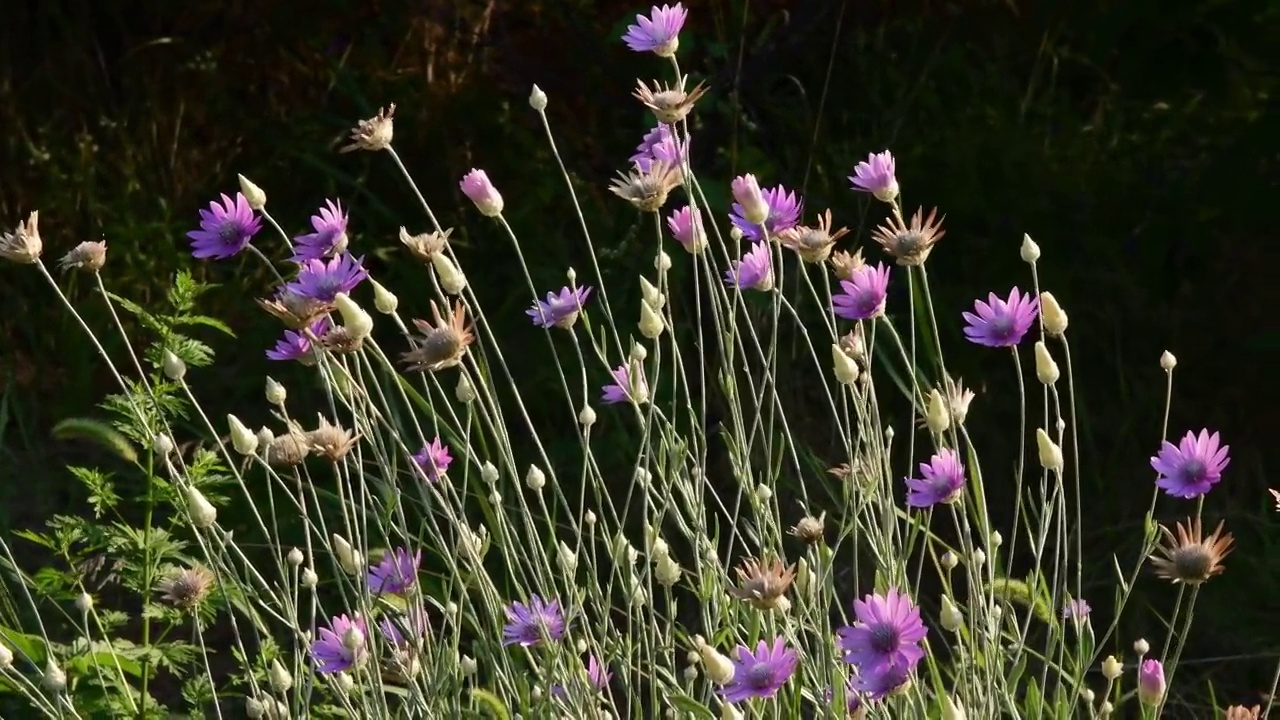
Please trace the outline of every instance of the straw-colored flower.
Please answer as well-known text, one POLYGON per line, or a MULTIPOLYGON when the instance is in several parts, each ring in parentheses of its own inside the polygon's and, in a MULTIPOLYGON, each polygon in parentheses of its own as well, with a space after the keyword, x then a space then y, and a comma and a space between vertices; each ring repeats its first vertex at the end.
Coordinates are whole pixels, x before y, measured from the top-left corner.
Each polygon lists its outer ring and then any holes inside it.
POLYGON ((872 238, 894 257, 898 265, 911 266, 921 265, 925 262, 933 247, 946 234, 941 225, 944 218, 936 218, 936 207, 925 217, 921 208, 912 215, 909 225, 896 211, 886 223, 873 230, 872 238))
POLYGON ((740 583, 740 587, 729 589, 730 594, 739 599, 746 600, 759 609, 771 609, 777 605, 790 587, 795 577, 795 565, 788 567, 779 559, 775 557, 768 560, 751 558, 743 562, 736 570, 740 583))
POLYGON ((343 153, 359 150, 377 151, 385 149, 390 146, 393 138, 393 119, 396 106, 393 102, 385 108, 380 108, 378 112, 374 117, 362 120, 352 129, 350 137, 351 142, 339 150, 343 153))
POLYGON ((467 325, 464 305, 459 300, 447 315, 442 315, 433 301, 432 306, 434 324, 420 319, 414 319, 414 324, 423 334, 418 340, 418 347, 401 355, 401 360, 407 364, 411 370, 422 370, 433 372, 459 365, 474 337, 467 325))
POLYGON ((1223 572, 1222 560, 1233 550, 1234 539, 1230 533, 1223 533, 1223 522, 1207 537, 1203 537, 1201 519, 1192 517, 1186 525, 1180 522, 1176 524, 1177 536, 1165 526, 1160 526, 1163 542, 1157 549, 1158 554, 1150 556, 1150 560, 1157 575, 1174 583, 1198 585, 1223 572))

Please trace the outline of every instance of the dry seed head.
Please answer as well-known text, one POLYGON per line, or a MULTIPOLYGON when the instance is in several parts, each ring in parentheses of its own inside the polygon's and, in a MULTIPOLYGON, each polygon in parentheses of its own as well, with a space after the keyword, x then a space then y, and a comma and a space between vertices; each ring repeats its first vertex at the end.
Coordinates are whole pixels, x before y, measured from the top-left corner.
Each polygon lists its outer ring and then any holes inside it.
POLYGON ((306 328, 320 318, 334 309, 333 304, 325 302, 287 291, 283 291, 273 298, 256 300, 260 307, 284 323, 287 328, 294 330, 300 330, 306 328))
POLYGON ((359 350, 363 346, 364 336, 346 326, 337 326, 332 328, 319 339, 320 345, 326 350, 335 355, 351 354, 359 350))
POLYGON ((353 436, 351 432, 331 423, 321 415, 318 415, 318 427, 305 435, 306 439, 312 452, 325 457, 334 462, 339 462, 356 444, 359 436, 353 436))
POLYGON ((1250 708, 1240 705, 1235 705, 1227 708, 1224 716, 1224 720, 1260 720, 1262 711, 1260 705, 1256 705, 1250 708))
POLYGON ((362 120, 352 129, 350 137, 351 142, 339 150, 343 153, 359 150, 377 151, 385 149, 390 146, 393 138, 393 118, 396 107, 393 103, 385 108, 380 108, 378 112, 374 117, 362 120))
POLYGON ((789 589, 795 577, 795 565, 788 567, 775 557, 766 561, 754 558, 747 559, 736 570, 741 586, 729 589, 730 594, 739 599, 746 600, 758 609, 772 609, 789 589))
POLYGON ((408 365, 410 370, 434 372, 459 365, 474 337, 466 323, 465 308, 461 301, 456 302, 454 309, 443 317, 433 300, 432 305, 434 324, 418 319, 413 320, 415 325, 423 334, 418 340, 418 347, 401 355, 401 360, 408 365))
POLYGON ((42 254, 42 243, 38 230, 38 211, 32 211, 26 221, 20 222, 13 232, 4 232, 0 237, 0 256, 11 261, 24 264, 34 264, 42 254))
POLYGON ((630 202, 642 212, 656 212, 665 204, 671 190, 682 185, 682 177, 680 168, 661 161, 654 161, 645 171, 636 166, 630 173, 624 174, 620 173, 610 186, 610 190, 616 195, 630 202))
POLYGON ((946 231, 942 229, 942 223, 945 218, 936 218, 936 208, 931 210, 927 217, 923 215, 922 207, 913 214, 909 223, 905 222, 900 214, 895 212, 886 223, 873 230, 872 238, 894 257, 899 266, 920 266, 926 261, 934 245, 944 237, 946 231))
POLYGON ((266 451, 266 460, 269 465, 276 467, 296 466, 302 464, 310 451, 311 446, 306 434, 293 427, 289 432, 273 439, 266 451))
POLYGON ((416 235, 410 235, 405 228, 401 227, 399 233, 399 239, 411 252, 416 258, 425 263, 429 263, 434 256, 443 252, 448 243, 449 236, 452 231, 452 227, 439 232, 433 232, 416 235))
POLYGON ((823 542, 825 531, 825 511, 816 517, 807 515, 800 519, 790 530, 790 534, 807 544, 812 545, 823 542))
POLYGON ((781 245, 795 251, 804 262, 819 264, 827 261, 831 257, 833 244, 849 232, 847 228, 842 227, 833 231, 831 227, 832 219, 831 212, 828 208, 818 219, 817 227, 797 226, 784 231, 776 236, 781 245))
POLYGON ((107 247, 104 241, 87 241, 79 244, 59 260, 59 267, 64 270, 73 268, 91 272, 99 272, 105 265, 107 247))
POLYGON ((157 588, 165 602, 181 610, 191 610, 199 606, 206 598, 215 581, 213 573, 203 566, 195 565, 188 568, 178 568, 171 570, 169 574, 161 580, 157 588))
POLYGON ((704 82, 700 82, 691 92, 686 93, 683 88, 683 81, 679 86, 661 85, 656 80, 652 89, 643 81, 638 80, 633 96, 651 110, 660 123, 671 125, 677 123, 686 118, 696 102, 708 91, 704 82))
POLYGON ((1157 550, 1157 554, 1149 558, 1157 575, 1174 583, 1198 585, 1223 572, 1222 560, 1233 550, 1234 539, 1230 533, 1223 533, 1223 522, 1207 537, 1203 537, 1201 519, 1192 517, 1185 525, 1179 521, 1176 525, 1176 535, 1164 526, 1159 527, 1164 540, 1157 550))

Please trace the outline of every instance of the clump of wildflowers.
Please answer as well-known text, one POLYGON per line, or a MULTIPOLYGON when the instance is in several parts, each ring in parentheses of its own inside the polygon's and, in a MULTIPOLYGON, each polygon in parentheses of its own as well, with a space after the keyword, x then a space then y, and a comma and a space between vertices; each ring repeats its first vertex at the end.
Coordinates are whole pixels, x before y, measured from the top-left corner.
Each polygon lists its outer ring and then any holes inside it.
MULTIPOLYGON (((760 216, 760 211, 744 206, 740 201, 733 204, 730 222, 741 231, 743 236, 755 241, 765 240, 766 236, 773 237, 796 226, 801 214, 803 204, 794 191, 787 190, 784 186, 780 185, 759 191, 764 204, 765 216, 762 220, 754 220, 760 216)), ((735 190, 735 198, 740 196, 735 190)))
POLYGON ((865 265, 851 273, 849 279, 839 280, 841 291, 832 295, 832 311, 836 316, 851 320, 864 320, 871 319, 883 314, 885 309, 890 270, 881 263, 874 267, 865 265))
POLYGON ((301 263, 297 277, 285 286, 285 291, 324 303, 333 303, 338 293, 349 293, 368 277, 368 273, 363 266, 363 257, 355 258, 344 252, 327 260, 319 259, 306 260, 301 263))
POLYGON ((447 446, 444 445, 440 438, 436 437, 412 457, 415 462, 430 482, 437 482, 446 472, 453 459, 447 446))
POLYGON ((421 550, 410 552, 407 548, 399 547, 386 552, 378 564, 371 566, 368 571, 368 581, 369 591, 375 595, 388 594, 403 595, 416 585, 419 565, 421 561, 421 550))

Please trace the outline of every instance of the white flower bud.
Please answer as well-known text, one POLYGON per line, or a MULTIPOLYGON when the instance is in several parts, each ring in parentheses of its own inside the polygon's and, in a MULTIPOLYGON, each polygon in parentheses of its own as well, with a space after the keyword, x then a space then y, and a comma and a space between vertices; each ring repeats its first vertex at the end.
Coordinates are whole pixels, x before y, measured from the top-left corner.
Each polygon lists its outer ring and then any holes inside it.
POLYGON ((802 556, 798 561, 794 582, 794 587, 798 596, 807 598, 815 587, 814 583, 813 572, 806 558, 802 556))
POLYGON ((372 317, 357 304, 345 293, 340 292, 335 295, 334 303, 342 317, 344 327, 353 339, 363 339, 369 336, 372 332, 374 324, 372 317))
POLYGON ((577 566, 578 559, 572 548, 568 546, 565 542, 561 541, 558 545, 558 562, 562 570, 569 574, 573 573, 577 566))
POLYGON ((662 319, 658 313, 647 303, 641 302, 641 318, 639 324, 639 329, 642 335, 648 339, 655 340, 660 337, 665 327, 662 319))
POLYGON ((272 660, 269 670, 268 677, 270 683, 273 689, 277 692, 286 692, 292 688, 293 684, 293 678, 287 669, 277 660, 272 660))
POLYGON ((442 288, 447 293, 453 295, 460 294, 467 284, 465 275, 449 257, 443 253, 437 253, 432 256, 431 260, 442 288))
POLYGON ((1064 333, 1068 325, 1068 316, 1050 292, 1042 292, 1040 296, 1040 310, 1045 332, 1051 336, 1059 336, 1064 333))
POLYGON ((985 564, 987 557, 985 552, 981 549, 975 549, 972 554, 971 561, 972 566, 976 569, 980 568, 985 564))
POLYGON ((11 650, 6 646, 0 643, 0 671, 6 670, 12 667, 14 656, 11 650))
POLYGON ((186 371, 186 364, 170 350, 165 350, 162 356, 162 373, 169 379, 175 381, 180 381, 184 378, 186 371))
POLYGON ((1144 639, 1140 638, 1133 643, 1133 648, 1136 654, 1140 656, 1145 656, 1150 650, 1149 643, 1144 639))
POLYGON ((90 594, 82 592, 75 600, 75 607, 83 614, 87 614, 94 608, 94 602, 93 598, 90 594))
POLYGON ((544 91, 540 89, 538 85, 534 83, 529 99, 529 103, 532 109, 540 113, 544 111, 547 106, 548 100, 547 96, 544 91))
POLYGON ((633 342, 629 355, 630 360, 637 362, 643 362, 647 357, 647 350, 643 345, 637 342, 633 342))
POLYGON ((742 208, 744 219, 753 225, 761 225, 769 218, 770 207, 764 198, 757 180, 753 175, 748 174, 737 178, 731 184, 732 194, 742 208))
POLYGON ((1167 372, 1173 371, 1177 364, 1177 359, 1172 353, 1165 349, 1160 358, 1160 367, 1167 372))
POLYGON ((763 503, 766 503, 773 498, 773 490, 763 483, 757 486, 756 493, 757 498, 763 503))
POLYGON ((354 651, 363 647, 365 640, 364 634, 359 627, 353 624, 343 634, 341 640, 343 647, 349 650, 354 651))
POLYGON ((1024 233, 1020 251, 1020 255, 1023 261, 1034 265, 1041 255, 1040 249, 1029 235, 1024 233))
POLYGON ((665 303, 665 298, 658 288, 649 281, 644 276, 640 276, 640 284, 643 301, 649 304, 656 309, 662 308, 665 303))
POLYGON ((314 588, 318 583, 318 577, 314 570, 310 568, 305 568, 300 575, 300 584, 305 587, 310 588, 314 588))
POLYGON ((1081 698, 1088 704, 1092 704, 1096 698, 1096 695, 1093 690, 1088 688, 1084 688, 1081 692, 1081 698))
POLYGON ((349 575, 357 575, 363 566, 363 558, 346 539, 335 533, 332 537, 333 551, 341 569, 349 575))
POLYGON ((1002 545, 1003 541, 1003 537, 999 531, 993 530, 989 537, 989 547, 994 550, 1002 545))
POLYGON ((372 278, 368 278, 374 290, 374 306, 377 311, 386 315, 394 315, 398 308, 398 297, 380 283, 372 278))
POLYGON ((187 486, 184 491, 184 495, 187 510, 195 527, 199 529, 206 529, 214 525, 217 515, 216 509, 198 489, 193 486, 187 486))
POLYGON ((257 435, 246 426, 234 415, 228 413, 227 420, 230 430, 230 440, 234 449, 241 454, 247 456, 255 454, 258 444, 257 435))
POLYGON ((660 250, 655 257, 654 264, 655 269, 662 273, 669 271, 672 266, 672 261, 670 256, 664 251, 660 250))
POLYGON ((845 385, 851 385, 855 383, 859 375, 859 369, 856 361, 847 354, 839 344, 832 344, 832 349, 833 367, 835 376, 838 382, 845 385))
POLYGON ((719 716, 720 720, 745 720, 745 715, 732 704, 728 703, 721 703, 719 716))
POLYGON ((940 623, 944 629, 951 632, 955 632, 962 626, 963 620, 963 614, 948 595, 942 595, 942 608, 940 614, 940 623))
POLYGON ((949 696, 944 696, 941 716, 941 720, 967 720, 967 716, 963 706, 959 700, 949 696))
POLYGON ((451 600, 446 603, 445 608, 446 614, 452 617, 456 617, 460 609, 456 602, 451 600))
POLYGON ((1105 679, 1112 681, 1119 679, 1123 674, 1123 664, 1113 655, 1108 655, 1103 662, 1101 670, 1105 679))
POLYGON ((268 376, 265 383, 265 398, 269 404, 282 407, 287 399, 287 390, 281 383, 268 376))
POLYGON ((1058 379, 1060 375, 1058 367, 1043 341, 1037 341, 1034 346, 1036 375, 1040 382, 1046 385, 1053 385, 1058 379))
POLYGON ((455 398, 460 402, 464 404, 468 404, 474 401, 477 396, 476 392, 466 373, 460 373, 455 390, 455 398))
POLYGON ((583 520, 584 524, 588 526, 594 526, 597 521, 597 516, 591 510, 587 510, 584 515, 583 520))
POLYGON ((478 666, 476 659, 467 655, 462 655, 459 659, 459 665, 463 675, 466 676, 471 676, 477 672, 478 666))
POLYGON ((713 647, 705 643, 701 643, 698 648, 703 666, 709 679, 716 684, 725 685, 732 681, 735 673, 735 667, 732 661, 713 647))
POLYGON ((481 477, 483 481, 490 485, 492 485, 496 483, 500 476, 498 468, 491 462, 485 461, 481 467, 481 477))
POLYGON ((239 173, 237 176, 241 191, 251 209, 260 211, 265 207, 267 200, 266 193, 258 186, 243 175, 239 173))
POLYGON ((258 442, 258 447, 264 451, 270 447, 271 443, 275 440, 275 433, 267 427, 264 426, 259 429, 255 435, 258 442))
POLYGON ((929 396, 926 412, 926 425, 933 434, 940 434, 944 432, 950 427, 951 413, 946 401, 939 389, 933 389, 929 396))
POLYGON ((161 433, 153 437, 152 449, 154 453, 162 457, 166 457, 175 450, 175 446, 171 438, 167 434, 161 433))
POLYGON ((45 669, 41 679, 42 685, 47 689, 55 693, 60 693, 65 690, 67 683, 67 679, 65 673, 54 661, 51 654, 47 661, 45 669))
POLYGON ((535 465, 531 465, 525 477, 525 484, 531 489, 538 491, 542 490, 546 484, 546 478, 544 473, 535 465))
POLYGON ((943 568, 948 571, 953 570, 958 564, 959 560, 955 553, 949 550, 948 549, 941 557, 940 561, 943 568))
POLYGON ((1036 435, 1040 463, 1044 469, 1055 472, 1061 472, 1064 464, 1061 448, 1052 440, 1044 429, 1038 427, 1036 435))
POLYGON ((267 711, 266 707, 262 701, 255 697, 246 698, 246 705, 245 710, 246 716, 252 720, 257 720, 264 717, 267 711))
POLYGON ((681 577, 682 571, 678 563, 668 555, 664 554, 658 558, 654 572, 654 577, 659 583, 665 587, 670 587, 676 584, 681 577))
POLYGON ((286 555, 286 559, 289 564, 294 567, 300 567, 304 561, 304 556, 302 552, 299 548, 295 547, 290 549, 286 555))
POLYGON ((349 693, 355 688, 355 680, 348 672, 338 672, 334 678, 334 681, 339 690, 343 693, 349 693))
POLYGON ((585 427, 589 427, 595 423, 597 419, 596 411, 589 405, 584 405, 578 415, 578 422, 585 427))

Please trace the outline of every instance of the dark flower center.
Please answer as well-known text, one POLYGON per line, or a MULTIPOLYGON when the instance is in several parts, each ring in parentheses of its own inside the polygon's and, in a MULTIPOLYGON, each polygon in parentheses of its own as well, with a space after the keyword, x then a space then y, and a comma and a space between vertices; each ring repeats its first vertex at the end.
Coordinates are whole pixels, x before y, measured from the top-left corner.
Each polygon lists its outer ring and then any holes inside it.
POLYGON ((217 231, 217 236, 221 242, 230 244, 238 241, 241 234, 241 230, 239 224, 233 221, 224 221, 219 227, 217 231))
POLYGON ((899 649, 900 639, 900 634, 895 626, 883 623, 875 626, 871 629, 871 646, 877 653, 887 654, 895 651, 899 649))
POLYGON ((1179 548, 1172 553, 1172 559, 1177 577, 1185 582, 1195 582, 1202 581, 1208 578, 1214 559, 1204 549, 1201 545, 1192 545, 1179 548))
POLYGON ((1183 464, 1182 473, 1185 480, 1190 483, 1199 482, 1203 480, 1207 473, 1206 465, 1200 459, 1189 459, 1183 464))
POLYGON ((746 684, 753 689, 762 690, 769 688, 774 684, 774 674, 768 663, 760 663, 751 667, 746 674, 746 684))
POLYGON ((998 339, 1006 339, 1010 337, 1014 329, 1014 319, 1006 315, 1001 315, 991 320, 989 326, 991 330, 991 334, 998 339))

